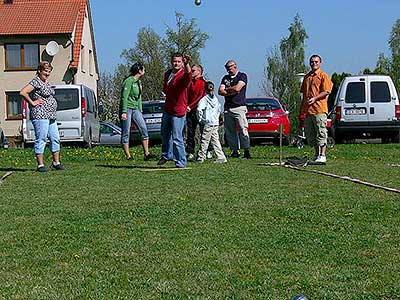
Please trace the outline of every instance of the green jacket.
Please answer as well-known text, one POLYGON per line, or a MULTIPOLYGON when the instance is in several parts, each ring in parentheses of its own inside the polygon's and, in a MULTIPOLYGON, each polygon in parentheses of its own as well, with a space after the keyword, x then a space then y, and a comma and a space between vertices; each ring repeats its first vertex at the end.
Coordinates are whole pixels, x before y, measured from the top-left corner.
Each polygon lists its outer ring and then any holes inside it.
POLYGON ((122 93, 121 102, 120 104, 122 108, 122 113, 126 113, 128 108, 134 109, 138 109, 142 112, 142 104, 141 93, 142 89, 140 80, 135 81, 134 76, 130 76, 124 80, 122 88, 122 93))

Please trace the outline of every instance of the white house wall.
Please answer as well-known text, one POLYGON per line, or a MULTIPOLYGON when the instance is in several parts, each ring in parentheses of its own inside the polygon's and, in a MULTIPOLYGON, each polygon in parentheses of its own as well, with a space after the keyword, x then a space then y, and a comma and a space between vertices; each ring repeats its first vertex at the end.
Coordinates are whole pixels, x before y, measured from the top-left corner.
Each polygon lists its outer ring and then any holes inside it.
POLYGON ((35 76, 36 72, 34 71, 5 71, 5 53, 4 44, 9 43, 40 43, 40 53, 39 60, 49 60, 53 66, 53 70, 49 81, 53 84, 60 84, 65 83, 68 78, 69 69, 68 68, 72 55, 72 50, 71 43, 66 35, 57 37, 51 36, 43 36, 39 37, 31 36, 18 36, 2 37, 0 45, 0 125, 4 131, 6 136, 17 136, 21 135, 22 120, 7 120, 6 96, 6 92, 15 92, 19 91, 35 76), (48 56, 45 50, 46 43, 54 39, 60 46, 59 52, 53 57, 48 56))
POLYGON ((81 47, 80 60, 78 66, 77 72, 75 76, 75 83, 79 84, 83 84, 89 87, 94 90, 97 96, 97 84, 99 76, 96 66, 94 57, 95 53, 94 44, 94 38, 90 29, 90 25, 87 10, 85 15, 84 25, 81 45, 84 47, 81 47), (90 64, 93 67, 90 71, 90 64), (89 53, 93 53, 90 55, 89 53))

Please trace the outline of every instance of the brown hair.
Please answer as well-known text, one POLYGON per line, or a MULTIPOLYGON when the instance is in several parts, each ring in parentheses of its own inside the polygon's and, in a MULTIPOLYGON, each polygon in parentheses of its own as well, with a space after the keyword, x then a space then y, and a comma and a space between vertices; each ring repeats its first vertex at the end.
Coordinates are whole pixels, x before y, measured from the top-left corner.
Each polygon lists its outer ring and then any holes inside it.
POLYGON ((46 69, 54 70, 53 69, 53 68, 51 64, 49 63, 51 62, 45 61, 41 61, 38 65, 37 70, 37 74, 38 74, 42 71, 46 69))

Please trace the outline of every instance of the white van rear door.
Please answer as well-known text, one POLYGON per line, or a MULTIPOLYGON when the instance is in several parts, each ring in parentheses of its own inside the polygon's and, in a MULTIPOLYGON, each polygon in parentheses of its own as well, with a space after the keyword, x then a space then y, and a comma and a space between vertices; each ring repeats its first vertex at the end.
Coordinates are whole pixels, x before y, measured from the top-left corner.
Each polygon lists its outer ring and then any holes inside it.
POLYGON ((64 87, 60 88, 55 88, 55 97, 57 100, 57 123, 60 134, 60 141, 66 140, 70 141, 77 140, 81 140, 81 126, 82 128, 81 119, 80 94, 80 89, 71 87, 71 88, 64 87))
POLYGON ((390 122, 394 119, 395 115, 395 105, 396 97, 392 97, 390 82, 389 82, 383 78, 378 78, 370 77, 369 81, 370 95, 370 113, 369 122, 390 122))
POLYGON ((341 101, 342 107, 342 122, 368 122, 368 115, 369 107, 367 99, 368 92, 367 91, 367 83, 365 78, 355 78, 346 82, 346 85, 344 89, 344 94, 342 95, 343 101, 341 101))
POLYGON ((24 142, 27 143, 33 143, 35 140, 35 133, 33 125, 30 119, 30 108, 28 103, 26 103, 26 112, 25 110, 26 117, 27 118, 23 119, 23 132, 24 142))

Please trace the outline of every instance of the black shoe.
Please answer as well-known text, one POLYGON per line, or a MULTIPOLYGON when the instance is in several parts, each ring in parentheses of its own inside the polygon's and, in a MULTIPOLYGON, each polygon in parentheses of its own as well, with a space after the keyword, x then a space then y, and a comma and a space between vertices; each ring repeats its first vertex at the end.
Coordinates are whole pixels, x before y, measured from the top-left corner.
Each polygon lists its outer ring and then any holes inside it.
POLYGON ((157 165, 162 166, 160 165, 164 165, 169 161, 163 157, 158 161, 157 165))
POLYGON ((37 167, 37 172, 44 173, 48 172, 48 170, 44 167, 46 166, 39 166, 41 167, 37 167))
POLYGON ((64 166, 61 164, 56 165, 52 164, 50 168, 53 170, 61 171, 65 170, 64 166))
POLYGON ((132 156, 128 158, 126 158, 126 160, 131 161, 135 160, 134 159, 132 156))
POLYGON ((148 160, 156 158, 157 156, 153 154, 149 153, 149 154, 144 156, 144 161, 148 161, 148 160))
POLYGON ((240 152, 238 150, 234 150, 234 152, 233 150, 230 156, 230 157, 235 158, 239 158, 240 156, 240 152))
POLYGON ((250 154, 250 151, 249 150, 245 150, 244 153, 243 158, 247 159, 251 159, 252 158, 250 154))

